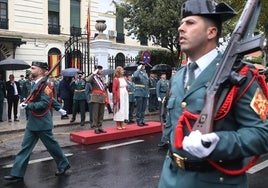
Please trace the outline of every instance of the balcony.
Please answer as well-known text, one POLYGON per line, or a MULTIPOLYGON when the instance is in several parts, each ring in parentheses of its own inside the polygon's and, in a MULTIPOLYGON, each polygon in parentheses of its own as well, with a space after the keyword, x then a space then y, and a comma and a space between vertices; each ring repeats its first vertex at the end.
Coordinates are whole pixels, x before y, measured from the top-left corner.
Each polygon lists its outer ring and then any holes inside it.
POLYGON ((72 27, 71 26, 70 31, 71 36, 81 36, 81 28, 77 27, 72 27))
POLYGON ((125 43, 125 36, 124 38, 125 34, 123 33, 118 33, 117 31, 116 42, 119 43, 125 43))
POLYGON ((59 35, 60 33, 60 25, 50 24, 48 24, 48 34, 54 34, 59 35))
POLYGON ((8 19, 2 18, 0 18, 0 29, 8 29, 8 19))

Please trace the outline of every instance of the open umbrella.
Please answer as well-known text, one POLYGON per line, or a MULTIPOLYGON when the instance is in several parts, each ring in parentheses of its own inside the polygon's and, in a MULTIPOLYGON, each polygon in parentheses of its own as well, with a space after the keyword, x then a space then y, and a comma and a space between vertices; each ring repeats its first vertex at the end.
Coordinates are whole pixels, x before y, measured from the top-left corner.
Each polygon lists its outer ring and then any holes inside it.
POLYGON ((22 60, 14 59, 7 59, 0 61, 0 68, 3 70, 22 70, 27 69, 31 67, 29 64, 22 60))
POLYGON ((132 62, 128 64, 124 67, 124 70, 129 71, 136 71, 136 70, 138 66, 138 62, 132 62))
POLYGON ((73 76, 77 75, 77 72, 80 70, 76 68, 68 68, 63 70, 62 70, 60 74, 63 76, 68 77, 75 77, 73 76))
POLYGON ((160 74, 161 73, 167 73, 171 72, 172 69, 170 65, 164 64, 157 64, 156 66, 155 64, 151 70, 152 73, 160 74))
POLYGON ((109 75, 114 73, 115 70, 111 69, 104 69, 102 73, 103 76, 109 75))

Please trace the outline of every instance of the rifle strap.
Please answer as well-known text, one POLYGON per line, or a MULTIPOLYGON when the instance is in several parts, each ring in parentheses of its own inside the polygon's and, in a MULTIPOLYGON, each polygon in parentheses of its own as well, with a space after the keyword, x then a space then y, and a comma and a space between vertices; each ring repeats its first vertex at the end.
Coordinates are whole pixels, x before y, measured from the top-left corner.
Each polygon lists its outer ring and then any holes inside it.
POLYGON ((50 110, 53 102, 53 92, 52 87, 50 83, 46 83, 46 86, 44 89, 44 85, 45 83, 42 83, 42 85, 40 84, 37 92, 35 93, 38 93, 38 96, 34 96, 29 102, 33 102, 40 94, 42 89, 43 91, 41 92, 45 92, 50 98, 49 100, 49 104, 48 106, 45 110, 44 112, 40 113, 36 113, 35 111, 31 110, 32 115, 38 118, 45 116, 50 110))

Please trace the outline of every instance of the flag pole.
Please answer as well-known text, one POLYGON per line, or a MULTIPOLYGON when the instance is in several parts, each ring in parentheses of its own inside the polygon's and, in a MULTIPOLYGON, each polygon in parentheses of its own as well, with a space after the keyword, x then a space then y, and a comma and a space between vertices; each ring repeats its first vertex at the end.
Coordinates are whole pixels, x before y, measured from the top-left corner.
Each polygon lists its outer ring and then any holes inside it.
POLYGON ((87 61, 88 67, 88 72, 89 74, 91 69, 90 66, 91 66, 90 63, 90 37, 91 33, 90 28, 90 10, 91 6, 89 5, 91 5, 90 1, 92 0, 88 0, 88 5, 87 20, 87 42, 88 50, 87 57, 88 63, 87 61))

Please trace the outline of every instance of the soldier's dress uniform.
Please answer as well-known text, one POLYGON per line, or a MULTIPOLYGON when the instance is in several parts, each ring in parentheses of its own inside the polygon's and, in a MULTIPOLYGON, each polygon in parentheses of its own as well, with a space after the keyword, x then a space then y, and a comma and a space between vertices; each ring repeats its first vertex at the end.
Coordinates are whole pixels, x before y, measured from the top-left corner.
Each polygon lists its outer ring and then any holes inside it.
POLYGON ((129 123, 133 123, 134 121, 133 112, 134 114, 135 104, 135 99, 134 94, 135 90, 135 86, 134 82, 130 81, 132 80, 127 80, 128 84, 128 88, 129 102, 129 123))
MULTIPOLYGON (((157 83, 156 88, 156 92, 157 98, 161 98, 161 102, 159 102, 160 116, 160 121, 161 119, 164 123, 166 120, 166 107, 162 108, 162 102, 165 97, 165 100, 168 95, 169 87, 169 80, 165 79, 160 79, 157 83), (164 110, 163 112, 161 111, 164 110)), ((164 103, 164 107, 166 102, 166 100, 164 103)))
POLYGON ((149 80, 149 99, 148 110, 149 112, 153 112, 158 109, 158 103, 157 99, 156 86, 158 80, 154 77, 150 77, 149 80))
POLYGON ((81 120, 80 125, 83 126, 85 125, 85 113, 87 101, 89 101, 89 86, 85 79, 79 78, 74 80, 70 83, 70 86, 73 91, 73 108, 72 117, 70 121, 70 122, 74 122, 76 118, 76 113, 77 115, 78 111, 80 112, 81 120))
MULTIPOLYGON (((4 178, 8 180, 13 180, 24 177, 25 173, 31 153, 39 139, 40 139, 47 149, 48 151, 55 161, 59 172, 65 172, 70 166, 68 161, 61 149, 57 141, 54 137, 52 131, 53 127, 53 123, 51 114, 49 110, 41 116, 37 116, 34 114, 41 114, 45 112, 49 108, 51 97, 46 91, 45 93, 46 88, 32 101, 28 103, 26 109, 31 111, 29 114, 29 119, 27 122, 26 128, 24 133, 24 137, 21 145, 21 149, 16 156, 13 166, 11 170, 10 176, 4 178)), ((62 107, 55 99, 53 102, 53 107, 58 109, 62 107), (55 106, 58 105, 58 107, 55 106)), ((44 64, 39 62, 33 62, 33 65, 38 66, 36 65, 44 66, 44 64)), ((38 83, 41 79, 37 80, 36 79, 36 83, 33 89, 38 86, 38 83)))
MULTIPOLYGON (((102 127, 103 120, 104 116, 104 112, 106 100, 106 88, 101 78, 98 74, 92 74, 87 78, 89 79, 87 81, 91 84, 92 88, 91 97, 90 101, 92 105, 93 119, 93 128, 95 129, 95 133, 98 134, 103 132, 102 127)), ((102 67, 99 68, 102 69, 102 67)))
MULTIPOLYGON (((21 94, 22 101, 23 101, 27 98, 31 91, 32 85, 31 81, 28 79, 23 83, 21 94)), ((25 110, 26 118, 27 121, 28 119, 29 111, 27 110, 25 110)))
MULTIPOLYGON (((178 167, 172 158, 172 153, 175 153, 184 158, 187 158, 187 161, 197 162, 201 162, 201 164, 206 164, 204 160, 195 157, 183 150, 174 147, 174 136, 176 127, 178 120, 185 108, 192 113, 197 114, 202 110, 204 103, 204 98, 207 83, 211 80, 216 68, 216 65, 220 60, 221 55, 218 56, 199 76, 188 91, 183 89, 184 87, 185 67, 181 68, 173 77, 171 87, 171 95, 167 105, 168 113, 167 122, 165 130, 165 134, 170 138, 170 143, 171 151, 168 152, 163 167, 159 184, 159 188, 178 187, 193 188, 197 187, 204 188, 209 187, 212 183, 215 187, 240 187, 242 188, 247 187, 246 174, 235 176, 231 176, 220 172, 215 169, 211 169, 208 164, 200 171, 198 167, 187 170, 178 167)), ((243 166, 244 158, 250 156, 267 152, 268 150, 267 140, 268 136, 268 122, 267 120, 263 123, 259 117, 250 107, 251 100, 254 98, 254 94, 259 85, 255 82, 237 103, 235 107, 229 113, 225 119, 220 123, 222 126, 214 126, 214 130, 215 130, 220 139, 215 149, 209 157, 211 160, 222 161, 226 168, 239 169, 243 166)))
POLYGON ((133 80, 135 84, 135 90, 134 94, 136 101, 136 119, 138 126, 142 126, 147 125, 144 120, 145 112, 147 105, 149 94, 149 79, 147 73, 140 70, 136 70, 133 75, 133 80))

